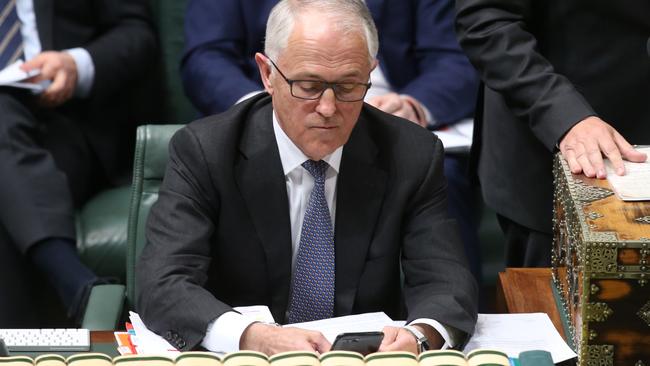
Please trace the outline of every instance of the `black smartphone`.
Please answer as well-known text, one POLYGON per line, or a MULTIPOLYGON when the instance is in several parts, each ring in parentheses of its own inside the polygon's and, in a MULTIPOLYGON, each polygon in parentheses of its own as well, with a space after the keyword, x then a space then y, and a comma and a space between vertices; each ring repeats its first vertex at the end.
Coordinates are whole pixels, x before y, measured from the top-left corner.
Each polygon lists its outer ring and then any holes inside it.
POLYGON ((337 336, 331 348, 333 350, 339 350, 354 351, 364 355, 375 352, 377 351, 382 341, 384 336, 383 332, 357 332, 355 333, 342 333, 337 336))

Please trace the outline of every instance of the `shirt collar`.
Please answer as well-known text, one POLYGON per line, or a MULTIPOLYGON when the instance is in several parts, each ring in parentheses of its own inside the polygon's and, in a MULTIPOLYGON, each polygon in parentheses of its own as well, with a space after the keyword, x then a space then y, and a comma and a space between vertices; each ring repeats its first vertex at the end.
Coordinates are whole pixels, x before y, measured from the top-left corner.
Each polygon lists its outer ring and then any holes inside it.
MULTIPOLYGON (((274 111, 273 116, 273 127, 281 161, 283 168, 284 175, 288 174, 299 166, 304 162, 309 159, 291 140, 280 126, 276 115, 274 111)), ((333 170, 338 174, 342 155, 343 146, 341 146, 332 153, 322 158, 322 160, 326 161, 333 170)))

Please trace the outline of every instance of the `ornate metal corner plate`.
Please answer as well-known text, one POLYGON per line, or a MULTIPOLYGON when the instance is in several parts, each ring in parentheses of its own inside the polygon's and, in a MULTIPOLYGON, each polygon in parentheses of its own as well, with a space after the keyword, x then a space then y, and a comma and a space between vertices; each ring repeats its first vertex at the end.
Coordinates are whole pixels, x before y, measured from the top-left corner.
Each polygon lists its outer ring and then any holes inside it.
POLYGON ((586 366, 613 366, 614 352, 614 345, 586 345, 586 353, 587 359, 586 366))

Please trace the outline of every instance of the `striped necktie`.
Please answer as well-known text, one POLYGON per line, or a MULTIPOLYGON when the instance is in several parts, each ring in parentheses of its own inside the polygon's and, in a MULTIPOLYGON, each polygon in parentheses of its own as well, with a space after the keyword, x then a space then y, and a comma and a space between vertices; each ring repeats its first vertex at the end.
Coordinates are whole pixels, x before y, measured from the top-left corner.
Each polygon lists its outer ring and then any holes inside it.
POLYGON ((308 160, 301 165, 314 177, 314 185, 305 211, 292 284, 288 316, 289 323, 302 322, 333 317, 335 280, 335 253, 332 223, 324 191, 325 175, 328 165, 325 161, 317 161, 308 160))
POLYGON ((11 64, 23 56, 23 43, 20 28, 21 24, 16 13, 16 0, 0 0, 0 70, 11 64))

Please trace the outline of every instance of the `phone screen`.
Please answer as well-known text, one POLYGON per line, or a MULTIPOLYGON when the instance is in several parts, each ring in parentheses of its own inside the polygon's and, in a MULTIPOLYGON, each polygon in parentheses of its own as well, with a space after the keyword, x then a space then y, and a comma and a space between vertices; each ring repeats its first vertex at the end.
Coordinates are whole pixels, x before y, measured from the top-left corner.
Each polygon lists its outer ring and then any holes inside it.
POLYGON ((338 335, 332 345, 332 350, 342 350, 358 352, 364 355, 375 352, 377 351, 383 339, 383 332, 360 332, 356 333, 343 333, 338 335))

